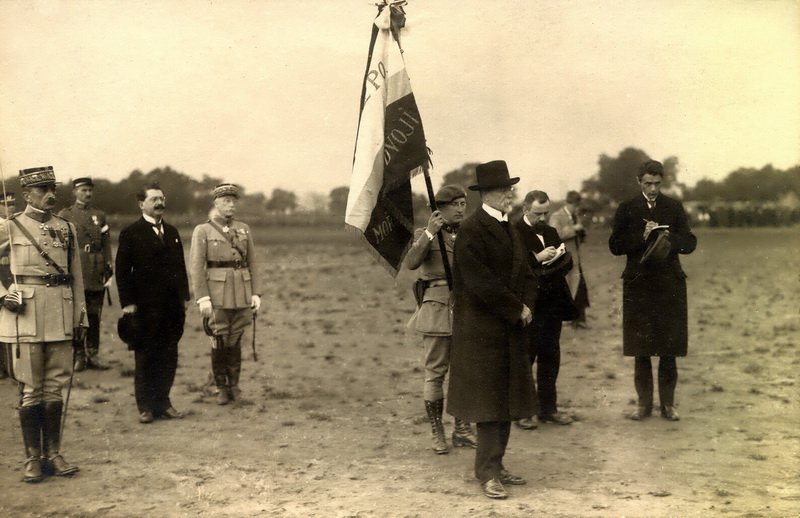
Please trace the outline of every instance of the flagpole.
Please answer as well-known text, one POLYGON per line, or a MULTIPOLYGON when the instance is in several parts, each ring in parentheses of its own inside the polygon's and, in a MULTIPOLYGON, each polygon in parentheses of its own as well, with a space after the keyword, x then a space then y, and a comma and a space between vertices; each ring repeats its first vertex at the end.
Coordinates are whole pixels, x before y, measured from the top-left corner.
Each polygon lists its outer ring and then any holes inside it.
MULTIPOLYGON (((452 274, 447 253, 444 237, 440 228, 437 233, 440 252, 441 254, 445 275, 448 285, 448 289, 452 292, 453 284, 452 274)), ((423 168, 424 177, 429 200, 429 204, 432 212, 438 209, 437 208, 434 192, 432 187, 427 164, 423 168)))

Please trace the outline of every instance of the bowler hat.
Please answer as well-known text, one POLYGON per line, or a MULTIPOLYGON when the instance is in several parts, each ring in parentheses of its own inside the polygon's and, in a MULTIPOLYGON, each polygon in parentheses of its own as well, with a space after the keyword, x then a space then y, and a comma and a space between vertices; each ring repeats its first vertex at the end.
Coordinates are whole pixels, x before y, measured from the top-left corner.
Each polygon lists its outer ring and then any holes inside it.
POLYGON ((138 316, 134 313, 124 313, 117 323, 117 329, 118 335, 122 341, 126 343, 132 349, 141 330, 141 324, 138 316))
POLYGON ((54 171, 52 166, 46 166, 42 167, 38 167, 19 170, 19 174, 20 184, 22 188, 33 187, 43 187, 57 184, 54 171))
POLYGON ((477 185, 468 186, 470 190, 485 191, 510 186, 520 182, 520 177, 510 178, 508 168, 506 162, 502 160, 497 160, 478 165, 476 169, 477 185))
POLYGON ((93 186, 95 186, 94 185, 91 178, 89 177, 82 177, 73 180, 73 188, 76 188, 84 185, 93 186))
POLYGON ((460 198, 465 198, 466 194, 460 185, 443 185, 436 193, 434 198, 437 204, 446 204, 460 198))
POLYGON ((667 258, 671 250, 671 244, 668 238, 668 232, 662 231, 651 232, 651 236, 648 236, 648 246, 640 261, 640 264, 660 262, 667 258), (652 234, 657 234, 655 238, 652 237, 652 234))

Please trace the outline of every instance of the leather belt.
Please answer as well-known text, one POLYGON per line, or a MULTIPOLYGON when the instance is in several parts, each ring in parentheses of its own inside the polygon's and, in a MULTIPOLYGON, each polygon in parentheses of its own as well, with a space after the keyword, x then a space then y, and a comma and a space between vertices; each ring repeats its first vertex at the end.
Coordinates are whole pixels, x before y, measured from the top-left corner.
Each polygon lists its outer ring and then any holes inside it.
POLYGON ((236 269, 247 268, 247 261, 235 260, 233 261, 207 261, 207 268, 234 268, 236 269))
POLYGON ((424 286, 426 289, 429 288, 443 286, 447 286, 447 283, 448 284, 446 279, 433 279, 431 280, 425 280, 424 282, 424 286))
POLYGON ((71 274, 52 274, 50 275, 16 275, 15 280, 17 284, 19 284, 53 286, 59 286, 71 284, 73 277, 71 274))

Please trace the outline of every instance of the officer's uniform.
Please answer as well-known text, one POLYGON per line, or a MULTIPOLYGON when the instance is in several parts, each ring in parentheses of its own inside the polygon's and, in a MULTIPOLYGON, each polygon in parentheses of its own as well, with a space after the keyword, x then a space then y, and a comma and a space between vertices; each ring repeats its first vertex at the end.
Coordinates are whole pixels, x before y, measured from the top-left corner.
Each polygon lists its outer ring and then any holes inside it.
MULTIPOLYGON (((0 341, 7 343, 11 350, 13 376, 21 385, 22 400, 19 412, 27 455, 25 481, 41 481, 41 459, 48 459, 55 475, 72 475, 78 467, 69 466, 59 454, 61 417, 63 409, 62 388, 70 379, 73 358, 72 343, 74 330, 79 327, 82 313, 85 309, 80 255, 74 252, 75 228, 65 220, 46 211, 39 211, 29 205, 23 213, 17 214, 0 224, 0 250, 10 249, 10 264, 14 282, 8 289, 0 284, 0 296, 5 300, 9 293, 20 292, 24 306, 23 311, 13 312, 4 304, 0 312, 0 341), (49 255, 50 261, 44 258, 39 249, 49 255), (30 236, 21 230, 23 226, 30 236)), ((21 187, 48 187, 55 184, 55 176, 51 166, 20 170, 21 187)))
MULTIPOLYGON (((213 336, 212 353, 212 371, 215 383, 223 398, 220 404, 236 397, 241 367, 241 342, 244 331, 251 323, 253 312, 251 308, 253 295, 262 296, 262 283, 253 240, 248 224, 235 220, 227 221, 215 212, 209 221, 195 227, 192 236, 189 263, 189 274, 197 304, 210 299, 213 309, 213 314, 206 324, 207 330, 213 336)), ((214 188, 214 199, 223 196, 238 196, 238 189, 229 183, 214 188)))
MULTIPOLYGON (((426 409, 433 431, 433 451, 438 454, 449 452, 445 441, 442 417, 444 405, 444 381, 449 368, 449 363, 452 329, 452 314, 451 299, 438 239, 422 227, 415 232, 415 239, 405 259, 406 264, 410 270, 421 269, 422 301, 407 325, 423 335, 425 379, 423 392, 426 409)), ((473 431, 468 423, 456 419, 452 438, 454 446, 474 447, 476 443, 473 431)), ((451 185, 445 185, 435 195, 436 204, 446 204, 466 196, 462 188, 451 185)), ((445 224, 441 229, 449 264, 453 265, 453 254, 457 228, 445 224)))
MULTIPOLYGON (((80 255, 84 285, 87 316, 89 327, 87 334, 85 349, 76 349, 76 370, 82 370, 84 364, 91 368, 103 368, 98 359, 100 336, 100 323, 105 291, 105 285, 112 273, 112 259, 109 229, 104 212, 93 207, 76 201, 74 205, 60 211, 59 216, 69 220, 76 228, 77 243, 80 255)), ((93 186, 91 178, 78 178, 73 181, 73 189, 85 185, 93 186)))

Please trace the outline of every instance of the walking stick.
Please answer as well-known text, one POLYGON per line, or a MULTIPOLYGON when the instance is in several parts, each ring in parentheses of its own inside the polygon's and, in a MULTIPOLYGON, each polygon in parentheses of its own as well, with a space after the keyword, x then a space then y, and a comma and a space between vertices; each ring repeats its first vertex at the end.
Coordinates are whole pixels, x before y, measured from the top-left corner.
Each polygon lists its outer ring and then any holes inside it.
MULTIPOLYGON (((74 376, 75 368, 74 354, 75 348, 75 340, 73 336, 73 352, 72 365, 65 398, 64 401, 60 425, 60 436, 63 445, 63 431, 64 431, 72 385, 74 376)), ((81 344, 85 351, 86 334, 82 330, 82 326, 86 309, 82 309, 77 329, 83 336, 80 340, 81 344)))
POLYGON ((258 361, 256 349, 256 318, 257 314, 256 311, 253 311, 252 318, 252 342, 253 360, 258 361))

